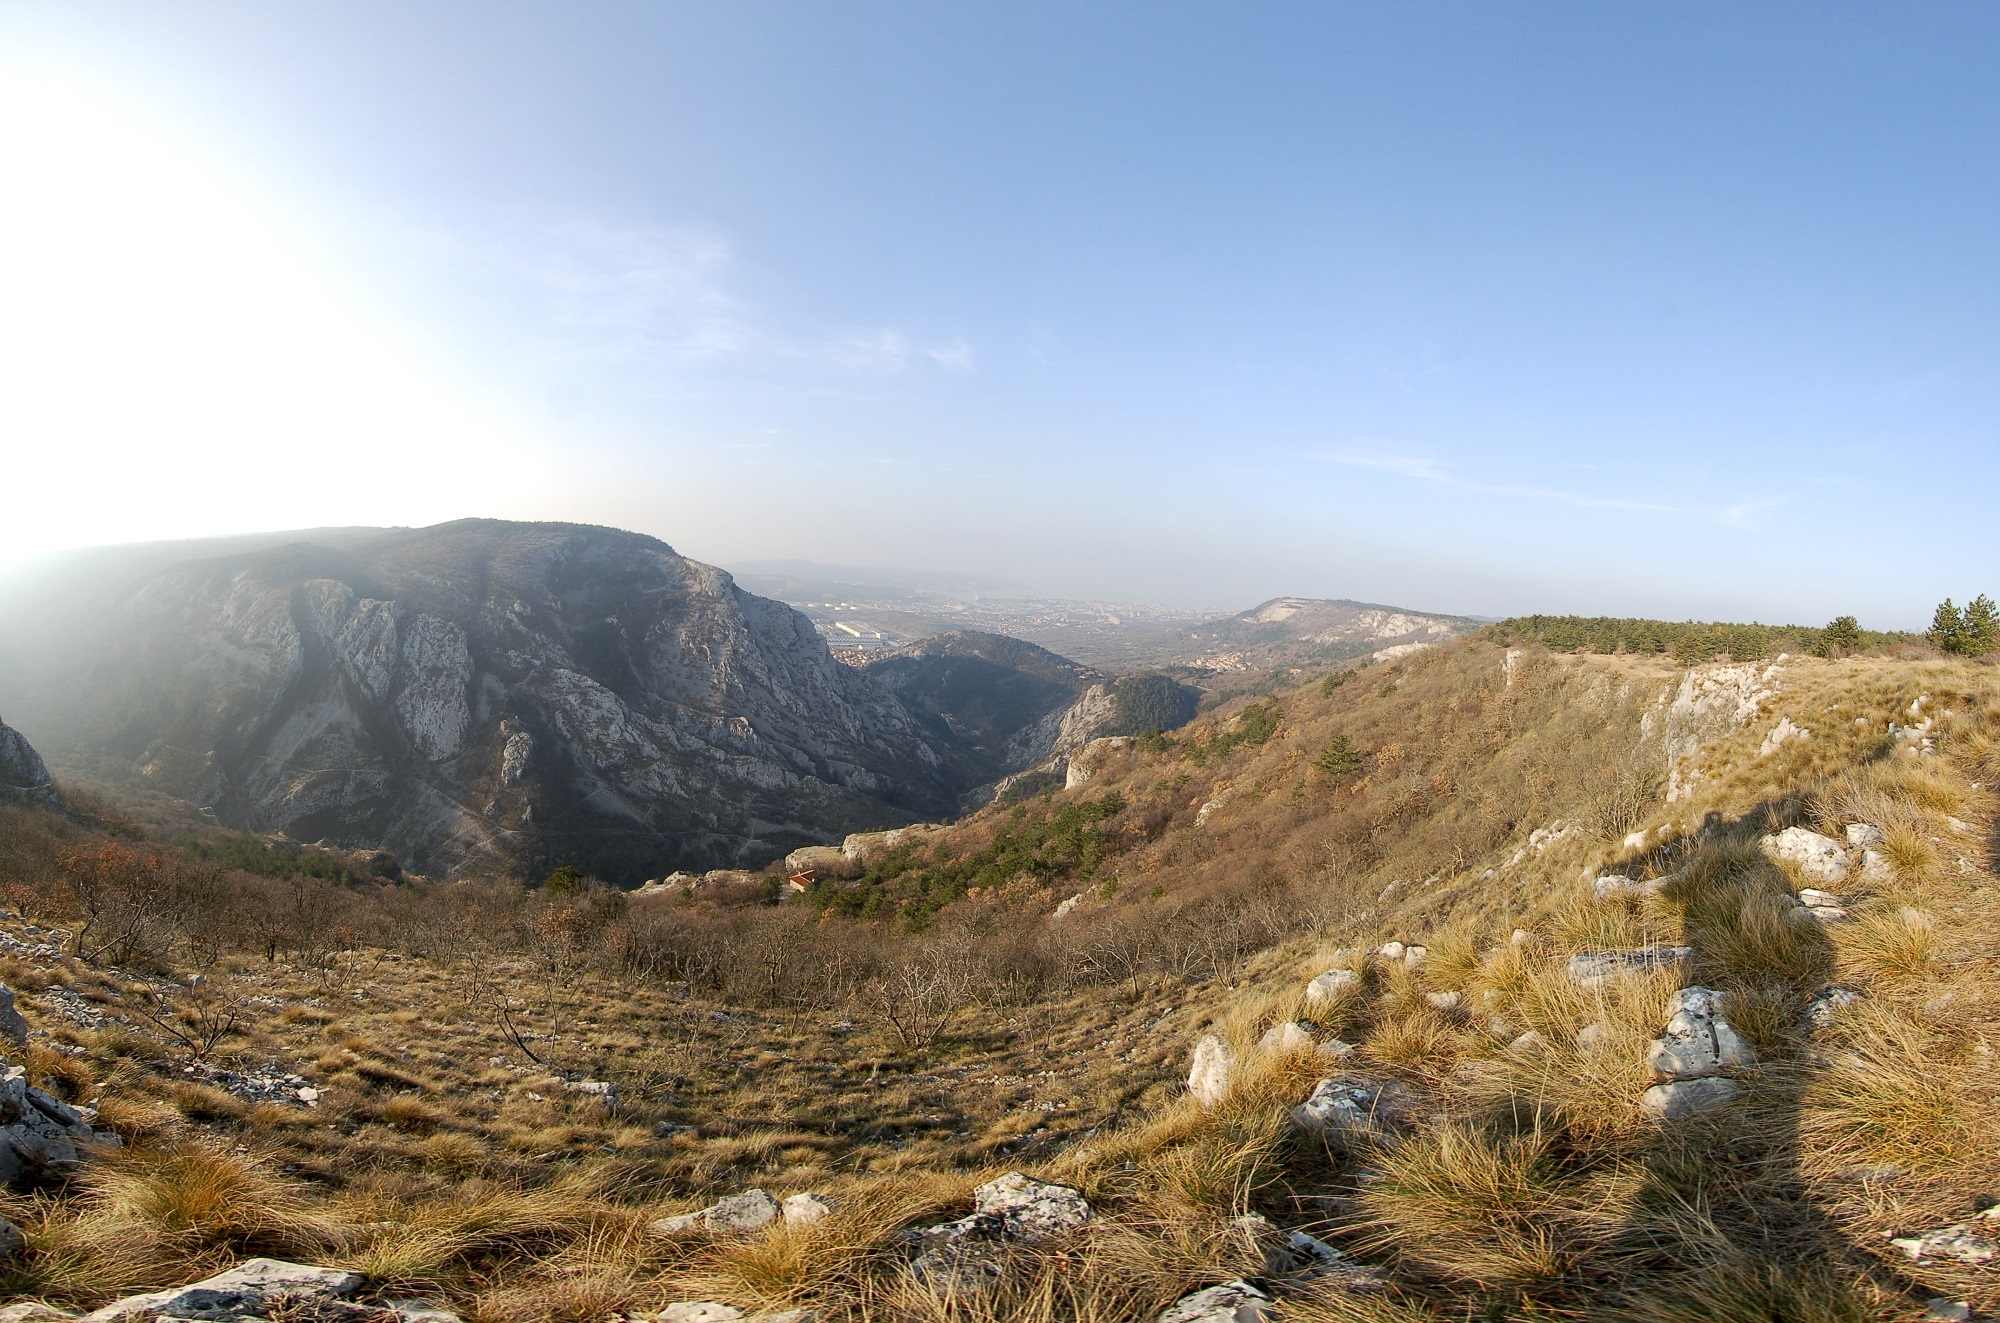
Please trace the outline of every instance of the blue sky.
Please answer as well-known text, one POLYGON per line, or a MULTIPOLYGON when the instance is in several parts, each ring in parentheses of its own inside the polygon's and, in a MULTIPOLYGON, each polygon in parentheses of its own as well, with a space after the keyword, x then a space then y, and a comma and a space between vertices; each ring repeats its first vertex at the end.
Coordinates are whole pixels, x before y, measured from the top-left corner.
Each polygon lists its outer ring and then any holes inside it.
POLYGON ((416 4, 0 4, 0 163, 30 202, 1 221, 0 409, 32 548, 288 526, 427 522, 472 513, 619 523, 716 562, 789 556, 994 573, 1066 594, 1238 607, 1286 592, 1482 613, 1554 611, 1923 625, 1938 598, 2000 590, 1994 520, 2000 113, 2000 11, 1973 6, 416 4))

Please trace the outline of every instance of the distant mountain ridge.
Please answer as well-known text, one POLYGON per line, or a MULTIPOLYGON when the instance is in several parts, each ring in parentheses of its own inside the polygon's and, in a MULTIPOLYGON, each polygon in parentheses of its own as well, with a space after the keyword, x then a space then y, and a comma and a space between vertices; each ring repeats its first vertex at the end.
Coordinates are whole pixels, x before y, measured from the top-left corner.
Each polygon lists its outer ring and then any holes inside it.
POLYGON ((1392 650, 1406 651, 1443 642, 1477 630, 1481 623, 1468 617, 1414 611, 1383 604, 1280 596, 1236 615, 1176 632, 1162 647, 1176 662, 1203 669, 1229 671, 1330 663, 1392 650))
POLYGON ((649 537, 592 526, 469 520, 419 530, 342 530, 329 543, 265 539, 188 559, 171 547, 90 559, 89 589, 67 611, 60 573, 47 586, 42 608, 0 622, 13 638, 0 679, 0 695, 53 759, 126 770, 144 783, 207 807, 223 824, 387 848, 425 872, 490 861, 527 870, 567 861, 624 881, 673 867, 760 863, 800 844, 953 811, 963 790, 945 767, 953 748, 875 679, 835 661, 806 618, 649 537))

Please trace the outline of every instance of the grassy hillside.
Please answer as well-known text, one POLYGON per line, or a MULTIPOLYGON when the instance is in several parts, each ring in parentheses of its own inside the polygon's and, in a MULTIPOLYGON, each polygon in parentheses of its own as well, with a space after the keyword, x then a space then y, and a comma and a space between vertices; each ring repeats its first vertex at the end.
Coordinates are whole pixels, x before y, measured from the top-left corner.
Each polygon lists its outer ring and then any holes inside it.
POLYGON ((1963 1223, 2000 1198, 2000 1008, 1993 785, 2000 776, 2000 687, 1989 665, 1868 658, 1681 668, 1665 658, 1570 656, 1473 639, 1212 713, 1177 733, 1094 746, 1076 789, 982 814, 781 905, 773 884, 638 901, 597 888, 257 878, 103 822, 0 809, 3 980, 39 1032, 23 1063, 55 1092, 96 1106, 128 1143, 70 1180, 0 1201, 30 1241, 0 1290, 84 1306, 257 1252, 365 1267, 384 1295, 431 1293, 479 1320, 648 1316, 676 1299, 814 1308, 823 1319, 1150 1319, 1185 1291, 1268 1270, 1244 1212, 1318 1235, 1387 1275, 1387 1290, 1360 1293, 1330 1281, 1284 1296, 1278 1319, 1832 1320, 1917 1317, 1933 1296, 2000 1310, 1990 1267, 1907 1258, 1890 1239, 1963 1223), (1080 1232, 1010 1250, 996 1291, 943 1297, 911 1278, 896 1232, 964 1215, 971 1187, 1011 1167, 1079 1187, 1097 1214, 1080 1232), (1757 1062, 1726 1109, 1666 1125, 1641 1113, 1648 1054, 1676 985, 1720 988, 1757 1062), (1803 879, 1756 844, 1791 825, 1839 835, 1858 821, 1881 828, 1879 871, 1838 884, 1845 923, 1793 918, 1803 879), (833 1217, 740 1239, 649 1234, 649 1221, 752 1186, 834 1197, 833 1217), (1288 1113, 1328 1076, 1372 1089, 1384 1123, 1323 1139, 1295 1128, 1288 1113), (1688 968, 1583 988, 1567 972, 1573 953, 1690 945, 1688 968), (1189 1053, 1205 1033, 1232 1046, 1237 1065, 1213 1106, 1184 1089, 1189 1053), (1354 1051, 1258 1050, 1268 1030, 1297 1021, 1354 1051), (83 962, 68 936, 95 923, 130 928, 124 947, 83 962), (242 1083, 282 1069, 322 1091, 308 1107, 242 1083), (1807 1007, 1830 984, 1864 994, 1811 1029, 1807 1007), (1335 998, 1307 1006, 1306 981, 1336 967, 1355 972, 1335 998), (1364 955, 1390 939, 1429 948, 1419 964, 1364 955), (1601 873, 1666 882, 1596 894, 1601 873), (572 1084, 612 1083, 616 1104, 572 1084))

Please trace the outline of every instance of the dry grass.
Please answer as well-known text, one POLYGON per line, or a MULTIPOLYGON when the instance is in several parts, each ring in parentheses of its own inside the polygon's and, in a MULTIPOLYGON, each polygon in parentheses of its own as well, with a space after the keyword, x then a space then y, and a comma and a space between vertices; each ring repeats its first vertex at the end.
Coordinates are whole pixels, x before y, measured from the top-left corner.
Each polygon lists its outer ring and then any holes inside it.
MULTIPOLYGON (((1693 792, 1669 804, 1635 771, 1641 722, 1681 674, 1649 660, 1528 656, 1507 685, 1496 649, 1460 646, 1398 663, 1392 685, 1310 686, 1282 697, 1279 733, 1197 767, 1171 752, 1135 757, 1106 774, 1129 804, 1118 877, 1147 883, 1090 902, 1137 924, 1166 923, 1178 902, 1235 896, 1231 921, 1264 936, 1112 980, 1010 985, 967 1004, 949 1032, 919 1051, 897 1041, 859 998, 809 1006, 583 968, 550 1039, 564 1075, 614 1080, 612 1112, 529 1060, 481 1013, 464 968, 357 948, 317 969, 226 958, 212 975, 262 1006, 220 1063, 295 1069, 327 1091, 315 1108, 246 1103, 183 1074, 163 1047, 115 1023, 93 1031, 24 1008, 50 1036, 29 1066, 78 1101, 92 1100, 132 1146, 69 1189, 0 1200, 34 1247, 0 1289, 85 1305, 259 1251, 351 1264, 476 1319, 586 1321, 723 1298, 745 1308, 811 1307, 826 1322, 1143 1323, 1185 1291, 1260 1268, 1235 1215, 1255 1211, 1387 1267, 1396 1287, 1377 1296, 1318 1293, 1288 1299, 1284 1318, 1409 1323, 1462 1318, 1621 1318, 1649 1323, 1906 1317, 1926 1290, 2000 1310, 2000 1291, 1952 1271, 1889 1262, 1885 1236, 1961 1220, 2000 1193, 2000 906, 1982 839, 2000 777, 2000 702, 1989 674, 1957 663, 1800 662, 1748 724, 1706 734, 1693 792), (1573 951, 1687 942, 1762 1063, 1721 1117, 1672 1129, 1645 1123, 1646 1054, 1678 979, 1630 977, 1596 990, 1578 988, 1564 963, 1573 951), (1015 1167, 1080 1185, 1099 1215, 1083 1233, 1014 1251, 1003 1290, 949 1300, 915 1287, 894 1233, 963 1213, 978 1182, 1015 1167), (1796 880, 1755 847, 1764 832, 1869 821, 1889 832, 1896 876, 1871 894, 1847 883, 1853 921, 1826 927, 1792 918, 1796 880), (651 1236, 646 1223, 756 1184, 840 1201, 834 1217, 741 1240, 651 1236), (1297 1136, 1286 1114, 1323 1074, 1350 1074, 1400 1088, 1400 1143, 1354 1135, 1328 1144, 1297 1136), (1187 1051, 1203 1031, 1235 1043, 1241 1064, 1230 1098, 1212 1111, 1179 1089, 1187 1051), (1350 953, 1391 937, 1429 947, 1418 967, 1342 958, 1367 977, 1332 1003, 1306 1006, 1305 981, 1350 953), (1360 1047, 1342 1063, 1255 1053, 1265 1029, 1304 1016, 1360 1047), (1338 729, 1378 755, 1363 776, 1296 795, 1308 759, 1338 729), (1938 757, 1898 753, 1886 734, 1920 692, 1960 715, 1940 720, 1938 757), (1598 902, 1583 879, 1593 869, 1678 876, 1653 900, 1598 902), (1805 1000, 1830 981, 1862 988, 1868 998, 1809 1035, 1805 1000), (1780 711, 1815 733, 1760 757, 1763 736, 1780 711), (1230 803, 1198 829, 1192 815, 1226 781, 1230 803)), ((938 921, 959 941, 1038 960, 1112 960, 1036 917, 1076 887, 1024 881, 1000 897, 973 897, 938 921)), ((18 970, 21 989, 77 987, 114 1015, 123 993, 70 961, 18 970)), ((537 986, 527 961, 485 972, 525 1004, 537 986)))

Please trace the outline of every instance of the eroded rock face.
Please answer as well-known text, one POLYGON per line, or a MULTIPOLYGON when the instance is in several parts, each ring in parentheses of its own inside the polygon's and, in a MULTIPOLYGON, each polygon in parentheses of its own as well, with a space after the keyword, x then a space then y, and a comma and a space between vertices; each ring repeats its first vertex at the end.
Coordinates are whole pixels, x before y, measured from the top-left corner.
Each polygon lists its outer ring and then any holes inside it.
POLYGON ((50 773, 42 758, 22 734, 0 720, 0 802, 12 801, 51 805, 55 802, 55 794, 50 773))
POLYGON ((1722 992, 1700 987, 1688 987, 1676 992, 1670 1004, 1670 1018, 1661 1038, 1653 1041, 1648 1059, 1649 1068, 1659 1080, 1689 1080, 1715 1076, 1729 1070, 1753 1067, 1756 1059, 1751 1047, 1726 1020, 1727 997, 1722 992))
POLYGON ((25 1071, 0 1061, 0 1185, 56 1178, 74 1169, 93 1144, 118 1144, 116 1135, 94 1132, 90 1123, 92 1117, 28 1083, 25 1071))
MULTIPOLYGON (((673 870, 759 865, 816 840, 957 811, 962 791, 946 768, 954 740, 864 672, 837 663, 805 615, 741 590, 725 572, 685 559, 657 540, 608 528, 472 520, 425 529, 360 532, 198 560, 160 558, 44 633, 50 645, 3 679, 51 748, 129 761, 161 791, 202 804, 228 826, 389 850, 410 868, 435 873, 482 861, 562 859, 613 881, 633 884, 673 870)), ((0 728, 0 777, 45 784, 46 771, 14 733, 0 728)))

